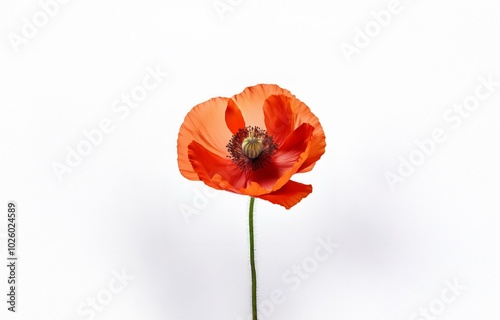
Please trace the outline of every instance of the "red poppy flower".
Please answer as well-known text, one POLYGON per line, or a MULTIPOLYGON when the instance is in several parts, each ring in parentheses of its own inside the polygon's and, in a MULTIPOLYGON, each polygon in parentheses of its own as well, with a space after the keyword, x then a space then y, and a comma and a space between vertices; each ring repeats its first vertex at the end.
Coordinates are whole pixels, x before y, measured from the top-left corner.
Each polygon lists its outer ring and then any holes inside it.
POLYGON ((310 171, 323 154, 326 146, 324 131, 318 119, 307 106, 288 91, 272 84, 260 84, 246 89, 241 93, 229 98, 217 97, 195 106, 186 116, 180 128, 177 147, 178 155, 178 164, 181 174, 186 178, 192 180, 200 180, 210 187, 263 199, 283 206, 288 209, 296 204, 313 191, 311 186, 290 180, 293 174, 310 171))

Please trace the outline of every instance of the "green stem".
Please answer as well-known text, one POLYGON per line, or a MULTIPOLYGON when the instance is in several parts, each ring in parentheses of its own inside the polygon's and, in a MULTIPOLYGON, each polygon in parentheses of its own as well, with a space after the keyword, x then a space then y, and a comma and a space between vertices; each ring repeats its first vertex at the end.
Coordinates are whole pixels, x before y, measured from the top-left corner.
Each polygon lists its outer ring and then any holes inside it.
POLYGON ((255 261, 254 250, 255 252, 254 245, 254 238, 253 219, 253 215, 255 198, 251 197, 250 201, 249 210, 249 224, 250 246, 250 262, 251 266, 252 288, 252 310, 253 320, 257 320, 257 283, 256 274, 255 261))

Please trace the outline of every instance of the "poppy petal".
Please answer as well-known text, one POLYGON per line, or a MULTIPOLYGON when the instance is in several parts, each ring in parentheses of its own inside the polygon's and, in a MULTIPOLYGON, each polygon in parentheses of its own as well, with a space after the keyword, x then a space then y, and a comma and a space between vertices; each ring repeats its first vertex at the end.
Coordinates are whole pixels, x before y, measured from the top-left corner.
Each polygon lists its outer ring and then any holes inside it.
POLYGON ((301 166, 308 156, 312 134, 314 129, 311 125, 304 123, 289 135, 278 149, 276 153, 272 158, 270 163, 263 168, 254 171, 250 173, 249 179, 256 182, 261 186, 270 192, 279 189, 288 182, 291 177, 301 166))
POLYGON ((264 195, 258 196, 258 198, 269 201, 275 204, 279 204, 287 209, 289 209, 306 197, 312 192, 312 186, 303 184, 290 180, 281 188, 273 192, 264 195))
POLYGON ((314 166, 316 161, 318 161, 324 153, 325 151, 326 144, 324 131, 320 123, 318 118, 313 114, 308 106, 298 99, 294 98, 290 100, 290 108, 294 114, 295 120, 295 127, 299 126, 303 123, 307 123, 313 126, 314 130, 310 150, 308 157, 304 162, 298 172, 306 172, 311 170, 314 166))
POLYGON ((222 189, 236 192, 238 189, 247 187, 247 178, 243 171, 232 162, 231 159, 225 157, 221 157, 211 152, 204 146, 196 141, 194 141, 188 145, 188 156, 193 168, 197 174, 197 177, 206 184, 217 189, 222 189))
POLYGON ((311 171, 317 162, 325 152, 326 143, 324 133, 316 136, 313 135, 312 142, 311 140, 311 145, 308 157, 299 169, 298 172, 302 173, 311 171))
POLYGON ((283 89, 276 85, 272 84, 260 84, 255 86, 245 88, 243 92, 232 97, 233 100, 241 111, 247 125, 252 126, 257 126, 261 128, 265 128, 264 115, 261 109, 265 101, 269 96, 279 94, 287 96, 293 96, 288 90, 283 89))
POLYGON ((245 121, 240 110, 236 104, 232 99, 229 99, 225 113, 225 119, 227 126, 229 129, 233 134, 237 133, 239 129, 245 128, 245 121))
POLYGON ((207 150, 216 155, 221 157, 225 157, 227 153, 226 146, 232 135, 225 122, 225 114, 228 103, 228 98, 219 98, 211 99, 194 107, 186 116, 183 123, 180 128, 177 142, 178 162, 179 169, 182 175, 188 179, 193 180, 199 180, 198 176, 188 158, 188 146, 192 141, 196 141, 202 144, 207 150))
POLYGON ((290 107, 290 101, 291 97, 283 95, 272 95, 266 99, 263 106, 264 118, 266 129, 269 135, 273 137, 274 142, 281 145, 289 134, 294 130, 294 116, 290 107))
POLYGON ((219 190, 224 190, 251 196, 256 196, 269 193, 269 191, 261 186, 256 182, 250 180, 247 174, 243 171, 229 159, 220 157, 207 150, 204 146, 194 140, 189 146, 189 159, 193 167, 197 174, 198 180, 202 181, 209 186, 219 190))

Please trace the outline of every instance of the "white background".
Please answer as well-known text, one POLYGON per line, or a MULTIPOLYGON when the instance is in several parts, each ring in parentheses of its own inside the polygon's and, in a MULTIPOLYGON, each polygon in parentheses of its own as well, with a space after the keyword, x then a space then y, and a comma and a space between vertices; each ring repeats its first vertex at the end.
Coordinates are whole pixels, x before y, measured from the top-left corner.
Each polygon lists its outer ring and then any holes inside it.
POLYGON ((444 306, 435 319, 500 319, 500 220, 499 187, 500 86, 457 126, 442 119, 449 109, 474 95, 481 78, 500 82, 500 5, 498 1, 402 0, 388 24, 377 31, 371 11, 387 10, 389 1, 295 1, 233 0, 231 9, 219 15, 212 0, 67 1, 45 22, 38 1, 2 1, 0 5, 0 192, 1 224, 0 319, 57 319, 246 320, 250 310, 250 286, 247 214, 248 198, 218 191, 208 200, 195 195, 206 191, 202 183, 185 180, 178 171, 176 160, 176 137, 184 116, 194 105, 216 96, 231 96, 257 83, 275 83, 290 90, 319 116, 327 135, 327 151, 312 172, 298 176, 297 180, 314 185, 314 192, 290 210, 259 200, 256 206, 257 256, 260 304, 275 290, 282 291, 285 302, 267 308, 265 319, 340 319, 421 320, 419 308, 444 306), (8 200, 18 203, 18 303, 16 315, 7 311, 6 226, 8 200), (442 128, 447 138, 392 192, 385 175, 389 172, 397 174, 401 159, 407 159, 417 149, 414 139, 428 139, 436 128, 442 128), (83 133, 98 128, 103 118, 112 121, 114 129, 59 181, 52 164, 66 164, 67 153, 87 138, 83 133), (141 84, 150 67, 169 74, 128 116, 112 110, 112 104, 141 84), (295 266, 311 260, 319 238, 330 238, 341 246, 314 268, 296 290, 281 277, 295 266), (354 45, 354 37, 370 23, 373 29, 368 43, 347 59, 340 45, 354 45), (18 46, 9 41, 35 17, 41 18, 36 34, 18 46), (464 287, 450 304, 439 301, 448 280, 464 287), (116 271, 134 278, 109 297, 108 286, 116 271), (91 298, 107 302, 94 317, 82 313, 91 298), (198 215, 181 214, 187 206, 198 215))

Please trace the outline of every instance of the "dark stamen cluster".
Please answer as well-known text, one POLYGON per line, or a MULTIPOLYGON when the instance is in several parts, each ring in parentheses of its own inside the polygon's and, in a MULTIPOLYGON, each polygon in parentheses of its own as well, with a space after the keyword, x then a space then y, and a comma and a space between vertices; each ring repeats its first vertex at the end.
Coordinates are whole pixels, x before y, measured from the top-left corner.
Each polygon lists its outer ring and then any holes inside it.
POLYGON ((233 162, 246 172, 253 171, 264 167, 269 164, 272 157, 275 153, 278 147, 278 146, 274 141, 272 137, 267 135, 267 131, 255 126, 250 126, 241 129, 233 135, 226 147, 231 156, 226 156, 232 159, 233 162), (251 158, 244 153, 242 146, 244 140, 249 137, 254 137, 262 140, 262 151, 257 157, 251 158))

